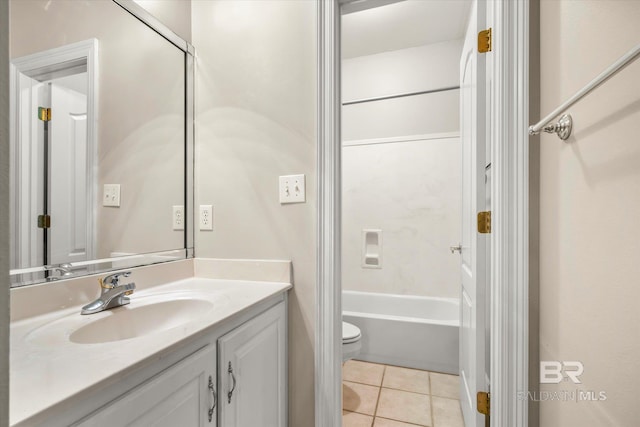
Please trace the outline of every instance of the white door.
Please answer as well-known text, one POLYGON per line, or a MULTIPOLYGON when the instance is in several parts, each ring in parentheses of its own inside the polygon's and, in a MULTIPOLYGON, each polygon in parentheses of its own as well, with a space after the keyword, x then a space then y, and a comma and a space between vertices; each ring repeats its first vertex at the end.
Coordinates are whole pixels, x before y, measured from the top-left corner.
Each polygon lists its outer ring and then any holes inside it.
POLYGON ((225 427, 286 427, 287 423, 286 326, 286 316, 285 303, 283 302, 225 335, 219 340, 220 412, 220 424, 225 427))
MULTIPOLYGON (((50 143, 50 210, 51 218, 49 260, 50 265, 83 261, 88 259, 88 222, 87 207, 89 202, 87 195, 87 162, 87 95, 62 85, 55 79, 51 84, 51 101, 52 113, 50 143)), ((66 77, 66 81, 73 78, 86 82, 86 73, 66 77)))
POLYGON ((476 0, 473 6, 465 39, 461 60, 460 78, 461 84, 461 133, 463 160, 462 177, 462 200, 463 208, 461 266, 462 285, 461 290, 460 362, 461 404, 466 427, 484 426, 484 416, 477 412, 476 395, 478 391, 486 391, 487 379, 485 370, 486 276, 486 251, 488 235, 477 233, 477 213, 485 209, 486 124, 487 120, 486 105, 485 54, 479 54, 477 48, 478 32, 484 29, 486 12, 484 0, 476 0))

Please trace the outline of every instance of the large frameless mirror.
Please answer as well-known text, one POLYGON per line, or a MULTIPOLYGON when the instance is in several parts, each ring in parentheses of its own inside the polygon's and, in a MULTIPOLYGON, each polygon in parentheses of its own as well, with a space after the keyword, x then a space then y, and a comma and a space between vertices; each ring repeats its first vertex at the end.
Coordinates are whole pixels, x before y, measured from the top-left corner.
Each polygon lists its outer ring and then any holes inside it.
POLYGON ((193 48, 130 0, 10 0, 11 116, 11 285, 17 286, 184 258, 193 255, 193 227, 189 218, 193 197, 193 48))

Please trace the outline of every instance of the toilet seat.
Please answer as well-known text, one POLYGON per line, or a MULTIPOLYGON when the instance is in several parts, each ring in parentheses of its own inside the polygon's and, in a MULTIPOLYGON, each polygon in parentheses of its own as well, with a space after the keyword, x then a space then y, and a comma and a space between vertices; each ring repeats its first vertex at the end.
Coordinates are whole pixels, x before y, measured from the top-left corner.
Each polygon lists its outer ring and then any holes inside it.
POLYGON ((359 341, 361 337, 361 333, 360 329, 356 326, 347 322, 342 321, 342 340, 343 344, 348 344, 353 343, 359 341))
POLYGON ((359 355, 362 346, 361 339, 361 333, 360 329, 356 326, 347 322, 342 321, 342 333, 343 337, 342 344, 342 358, 343 362, 344 362, 350 359, 355 358, 359 355))

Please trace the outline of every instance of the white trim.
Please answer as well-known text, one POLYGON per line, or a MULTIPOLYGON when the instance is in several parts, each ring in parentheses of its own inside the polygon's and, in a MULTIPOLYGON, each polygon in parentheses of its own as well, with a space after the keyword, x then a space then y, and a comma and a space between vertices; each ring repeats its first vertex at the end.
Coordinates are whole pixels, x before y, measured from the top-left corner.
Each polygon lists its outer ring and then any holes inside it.
POLYGON ((392 137, 356 140, 344 141, 342 143, 343 148, 354 146, 382 144, 397 143, 412 142, 434 140, 449 139, 460 138, 460 132, 449 132, 447 133, 438 133, 392 137))
POLYGON ((493 22, 493 52, 494 58, 491 114, 492 144, 492 213, 491 318, 491 409, 492 425, 502 427, 524 427, 528 425, 528 401, 518 399, 518 392, 528 390, 528 345, 529 341, 528 308, 528 214, 529 140, 527 132, 529 94, 528 90, 529 68, 529 0, 509 2, 494 0, 493 13, 489 17, 493 22))
POLYGON ((341 328, 342 323, 341 302, 341 255, 340 251, 341 193, 340 161, 341 145, 340 112, 341 112, 340 79, 340 6, 337 0, 319 0, 317 4, 318 22, 318 44, 317 175, 318 208, 317 253, 317 291, 316 295, 317 305, 315 355, 315 425, 319 427, 340 427, 342 423, 342 392, 341 383, 342 351, 341 328))
MULTIPOLYGON (((529 0, 514 2, 490 0, 489 21, 493 30, 493 85, 491 89, 492 165, 492 214, 491 317, 491 425, 495 427, 526 427, 528 423, 528 402, 518 400, 517 392, 528 389, 528 236, 528 68, 529 0)), ((316 368, 316 427, 341 426, 340 330, 341 312, 340 267, 340 140, 339 29, 340 9, 337 0, 318 0, 318 129, 318 222, 316 368)))
MULTIPOLYGON (((10 218, 19 218, 20 208, 16 190, 17 185, 17 181, 10 181, 21 179, 21 174, 16 169, 20 158, 19 154, 16 150, 18 144, 15 142, 16 132, 19 127, 16 121, 17 113, 14 108, 17 102, 15 89, 16 73, 15 67, 11 65, 8 60, 10 72, 9 79, 9 94, 10 98, 9 107, 9 135, 10 139, 9 148, 9 172, 7 180, 12 184, 9 187, 10 201, 8 210, 10 218)), ((21 258, 22 245, 20 245, 19 233, 20 227, 15 221, 8 218, 7 223, 10 230, 10 262, 7 268, 11 268, 17 260, 21 258)))
MULTIPOLYGON (((11 186, 12 199, 16 202, 14 226, 12 232, 12 236, 23 236, 29 233, 25 231, 31 227, 32 221, 22 222, 21 218, 33 218, 34 214, 24 212, 19 208, 21 196, 16 191, 24 181, 25 174, 32 175, 30 171, 22 170, 19 166, 21 162, 21 150, 17 149, 20 139, 20 116, 14 112, 20 111, 20 74, 29 74, 35 71, 70 62, 81 60, 86 60, 87 74, 87 166, 86 174, 87 190, 87 209, 86 213, 87 223, 86 243, 87 259, 94 259, 96 251, 96 228, 97 180, 98 90, 98 40, 93 38, 18 58, 11 61, 11 78, 10 82, 12 119, 10 125, 10 138, 13 151, 11 160, 13 164, 12 173, 16 185, 11 186)), ((15 239, 14 243, 19 250, 16 254, 19 264, 23 263, 26 249, 22 247, 20 239, 15 239)))
POLYGON ((97 39, 92 39, 92 45, 87 54, 87 74, 88 78, 87 95, 87 115, 88 119, 87 136, 88 147, 87 154, 88 163, 87 172, 87 199, 89 203, 87 210, 87 259, 92 259, 96 257, 97 253, 97 214, 96 209, 98 201, 98 143, 99 91, 99 44, 97 39))

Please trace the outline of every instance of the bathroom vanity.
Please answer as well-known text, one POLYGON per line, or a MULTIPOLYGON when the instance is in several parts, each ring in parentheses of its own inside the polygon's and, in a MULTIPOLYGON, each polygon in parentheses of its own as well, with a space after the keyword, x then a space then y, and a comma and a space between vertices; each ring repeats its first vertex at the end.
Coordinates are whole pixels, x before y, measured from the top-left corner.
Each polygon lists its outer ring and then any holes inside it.
MULTIPOLYGON (((194 132, 194 48, 133 0, 95 0, 90 2, 51 0, 11 1, 11 249, 10 270, 11 297, 10 426, 247 426, 287 426, 287 292, 291 287, 291 264, 287 261, 194 260, 195 245, 194 132), (119 292, 117 304, 95 298, 109 296, 117 282, 112 275, 131 270, 132 274, 119 292)), ((204 221, 200 217, 200 230, 213 231, 210 209, 204 221)))
MULTIPOLYGON (((292 286, 285 282, 268 282, 191 277, 141 289, 131 295, 131 303, 125 306, 86 316, 80 315, 80 305, 34 314, 11 323, 11 426, 84 426, 145 425, 169 426, 287 426, 287 291, 292 286)), ((60 281, 53 300, 87 285, 70 284, 60 281)), ((21 306, 30 295, 18 295, 14 306, 20 316, 21 306)), ((170 268, 170 264, 146 269, 170 268)), ((54 292, 51 286, 41 292, 54 292)), ((33 294, 33 286, 24 290, 33 294)), ((190 264, 192 259, 177 263, 190 264)))

